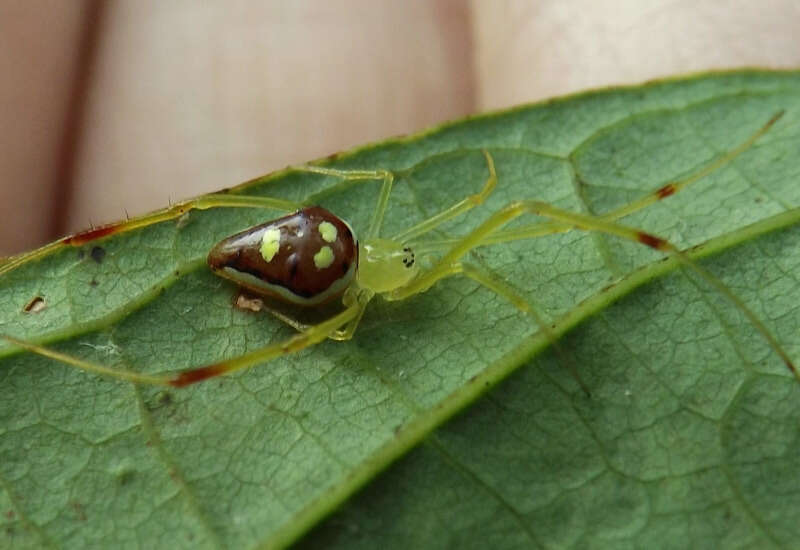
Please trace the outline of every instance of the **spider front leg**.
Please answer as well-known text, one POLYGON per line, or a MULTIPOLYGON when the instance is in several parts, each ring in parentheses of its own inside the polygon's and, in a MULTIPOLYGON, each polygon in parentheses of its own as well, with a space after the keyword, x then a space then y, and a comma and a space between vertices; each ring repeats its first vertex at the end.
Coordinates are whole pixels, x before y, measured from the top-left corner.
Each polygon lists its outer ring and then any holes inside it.
MULTIPOLYGON (((780 110, 739 145, 717 156, 702 166, 698 170, 680 178, 669 181, 656 189, 625 205, 603 214, 598 214, 598 218, 612 222, 639 211, 650 205, 673 196, 732 162, 748 150, 781 119, 786 111, 780 110)), ((496 244, 517 240, 534 238, 569 231, 574 227, 561 221, 551 220, 506 230, 498 231, 491 234, 482 242, 481 246, 496 244)), ((449 239, 436 242, 425 242, 420 250, 439 250, 454 245, 459 239, 449 239)))
MULTIPOLYGON (((481 190, 466 197, 442 211, 397 235, 393 236, 392 240, 400 242, 406 242, 431 231, 443 223, 460 215, 484 203, 496 187, 497 177, 493 159, 486 149, 481 151, 486 160, 489 174, 481 190)), ((379 237, 380 229, 391 191, 393 186, 394 176, 392 172, 381 170, 372 171, 366 170, 341 170, 309 165, 293 167, 295 170, 340 178, 344 180, 357 181, 382 179, 383 183, 378 201, 372 216, 368 229, 362 237, 366 240, 379 237)))
POLYGON ((795 378, 800 382, 800 375, 788 354, 773 335, 749 307, 740 299, 720 280, 710 272, 689 259, 684 253, 668 241, 644 231, 601 218, 562 210, 543 202, 531 200, 511 202, 504 208, 495 213, 479 226, 456 243, 430 271, 425 272, 406 285, 393 291, 390 299, 402 299, 427 290, 439 280, 452 274, 452 268, 466 253, 484 243, 485 239, 513 220, 525 214, 537 215, 565 225, 586 231, 594 231, 616 236, 630 241, 640 243, 674 257, 683 265, 692 270, 713 287, 745 315, 755 329, 763 336, 775 353, 779 356, 795 378))
POLYGON ((430 232, 445 222, 458 216, 484 203, 489 196, 494 190, 497 184, 497 176, 493 159, 489 152, 485 149, 481 151, 485 158, 489 174, 482 189, 477 193, 470 195, 449 207, 399 234, 392 237, 392 240, 405 243, 415 238, 430 232))

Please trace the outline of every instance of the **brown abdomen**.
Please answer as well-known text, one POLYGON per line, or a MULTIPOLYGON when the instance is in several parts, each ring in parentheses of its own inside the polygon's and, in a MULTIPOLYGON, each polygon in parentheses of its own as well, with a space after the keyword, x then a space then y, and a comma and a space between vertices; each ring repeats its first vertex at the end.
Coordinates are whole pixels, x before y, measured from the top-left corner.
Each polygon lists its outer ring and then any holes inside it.
POLYGON ((320 207, 309 207, 238 233, 219 242, 208 255, 208 264, 215 273, 259 294, 274 297, 283 301, 300 305, 317 305, 339 296, 352 282, 357 265, 358 248, 353 232, 345 222, 330 212, 320 207))

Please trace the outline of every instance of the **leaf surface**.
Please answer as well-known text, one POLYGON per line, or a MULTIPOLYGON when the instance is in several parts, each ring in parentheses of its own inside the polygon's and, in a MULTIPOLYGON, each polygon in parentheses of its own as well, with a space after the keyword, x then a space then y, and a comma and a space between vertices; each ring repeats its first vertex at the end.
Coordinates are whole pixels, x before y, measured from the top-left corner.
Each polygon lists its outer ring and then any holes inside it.
MULTIPOLYGON (((553 323, 555 334, 566 333, 555 356, 537 325, 500 297, 462 277, 442 281, 425 294, 400 302, 373 301, 353 341, 325 343, 257 368, 181 390, 162 390, 101 378, 4 346, 0 351, 0 538, 3 547, 273 547, 293 541, 336 510, 303 540, 304 545, 568 547, 674 546, 791 547, 800 534, 795 512, 800 505, 800 386, 744 316, 697 275, 645 247, 595 233, 573 232, 479 248, 468 259, 502 276, 553 323), (592 394, 588 398, 563 366, 574 365, 592 394), (342 501, 370 481, 366 489, 340 507, 342 501)), ((800 74, 741 72, 592 93, 460 122, 417 136, 370 146, 332 161, 337 168, 391 169, 397 175, 383 234, 394 235, 479 189, 488 175, 481 149, 490 150, 498 169, 499 185, 485 205, 445 225, 431 239, 461 236, 511 200, 537 199, 567 210, 602 214, 696 171, 745 140, 779 110, 786 115, 737 159, 671 197, 624 218, 624 223, 664 237, 684 249, 700 245, 693 254, 750 306, 795 360, 800 356, 799 224, 800 74)), ((218 361, 292 335, 292 330, 266 315, 234 309, 235 287, 209 273, 203 259, 214 241, 274 216, 262 210, 216 208, 50 252, 2 273, 0 331, 107 364, 155 374, 218 361), (43 309, 23 311, 39 296, 43 309)), ((363 231, 373 210, 379 185, 292 173, 253 180, 236 192, 319 202, 363 231)))

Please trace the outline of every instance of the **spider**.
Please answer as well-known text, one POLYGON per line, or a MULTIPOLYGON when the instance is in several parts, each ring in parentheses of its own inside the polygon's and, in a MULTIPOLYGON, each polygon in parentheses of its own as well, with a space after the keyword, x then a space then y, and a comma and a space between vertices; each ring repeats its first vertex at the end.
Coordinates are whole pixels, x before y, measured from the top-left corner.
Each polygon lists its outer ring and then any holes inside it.
POLYGON ((180 387, 246 368, 314 345, 326 339, 345 340, 352 338, 369 303, 378 295, 389 301, 404 300, 426 291, 444 278, 463 275, 506 300, 531 318, 554 344, 548 323, 508 284, 488 270, 465 259, 470 252, 480 247, 577 229, 603 233, 642 244, 672 256, 718 290, 744 314, 799 380, 792 360, 757 316, 715 276, 689 259, 680 249, 660 237, 615 221, 674 194, 732 160, 749 147, 783 115, 780 111, 743 143, 686 178, 668 184, 602 217, 562 210, 542 201, 522 200, 510 202, 464 236, 438 244, 446 252, 428 268, 421 267, 412 242, 484 203, 496 188, 498 180, 492 153, 482 149, 488 176, 481 190, 388 239, 380 234, 395 178, 391 172, 383 170, 342 170, 317 166, 299 166, 294 170, 355 181, 381 181, 380 194, 366 230, 358 239, 349 223, 320 206, 309 206, 275 198, 222 194, 208 195, 180 203, 155 214, 77 234, 8 263, 4 271, 32 258, 42 256, 54 247, 82 245, 106 235, 185 215, 189 210, 217 207, 259 207, 282 210, 289 213, 223 239, 212 248, 207 259, 212 272, 269 301, 269 311, 298 331, 290 338, 225 361, 161 376, 148 375, 96 364, 9 336, 3 338, 24 349, 92 372, 140 383, 180 387), (298 311, 321 308, 338 303, 340 307, 333 314, 318 322, 308 322, 298 311), (509 222, 525 215, 544 217, 550 221, 508 230, 503 229, 509 222))

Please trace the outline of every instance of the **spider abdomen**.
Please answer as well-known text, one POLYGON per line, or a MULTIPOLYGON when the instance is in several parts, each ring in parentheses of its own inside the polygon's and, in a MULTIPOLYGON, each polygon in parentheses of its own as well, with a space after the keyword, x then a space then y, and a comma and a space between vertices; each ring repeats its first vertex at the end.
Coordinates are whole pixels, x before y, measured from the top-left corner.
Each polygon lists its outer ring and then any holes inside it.
POLYGON ((289 303, 306 306, 321 304, 341 295, 353 280, 357 266, 358 248, 352 229, 342 220, 322 207, 310 207, 251 228, 222 240, 208 254, 208 263, 214 273, 231 280, 251 291, 289 303))

